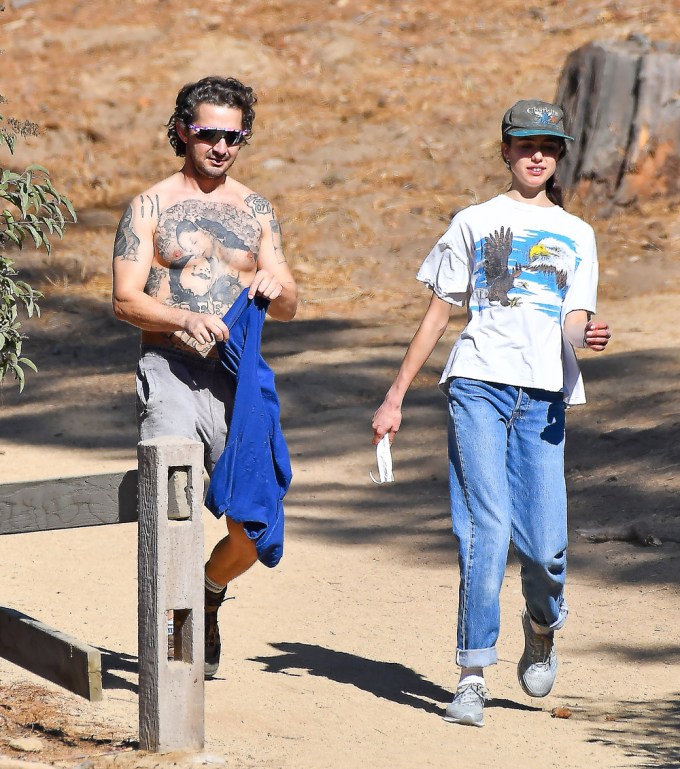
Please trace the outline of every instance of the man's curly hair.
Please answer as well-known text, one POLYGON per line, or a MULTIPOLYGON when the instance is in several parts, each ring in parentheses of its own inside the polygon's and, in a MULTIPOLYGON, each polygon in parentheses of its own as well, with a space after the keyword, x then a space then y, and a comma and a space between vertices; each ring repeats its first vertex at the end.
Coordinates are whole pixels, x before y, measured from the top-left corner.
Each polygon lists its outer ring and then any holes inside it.
POLYGON ((252 137, 252 128, 255 116, 254 106, 258 99, 252 89, 234 78, 226 78, 218 76, 209 76, 198 81, 184 85, 177 95, 175 110, 166 125, 169 140, 177 156, 184 157, 186 153, 186 145, 177 132, 176 123, 180 121, 185 127, 194 122, 197 109, 200 104, 206 103, 218 106, 227 106, 240 109, 242 113, 242 129, 251 132, 247 135, 252 137))

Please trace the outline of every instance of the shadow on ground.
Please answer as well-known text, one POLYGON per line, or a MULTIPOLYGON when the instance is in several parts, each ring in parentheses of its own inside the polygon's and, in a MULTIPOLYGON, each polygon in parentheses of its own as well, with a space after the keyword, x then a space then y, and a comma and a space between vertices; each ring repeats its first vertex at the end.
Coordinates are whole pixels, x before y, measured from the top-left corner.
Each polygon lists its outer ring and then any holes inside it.
POLYGON ((139 672, 138 665, 138 658, 129 654, 113 651, 109 649, 98 647, 101 653, 102 675, 102 685, 104 690, 113 689, 117 689, 128 690, 138 695, 139 689, 138 684, 130 681, 122 675, 118 675, 116 671, 126 674, 129 674, 137 678, 139 672))
POLYGON ((296 671, 307 671, 310 675, 319 676, 344 684, 348 684, 381 698, 436 714, 443 714, 442 703, 447 703, 454 697, 451 692, 436 685, 404 665, 367 659, 356 655, 338 651, 312 644, 280 642, 270 645, 280 653, 269 657, 257 657, 250 660, 265 665, 265 671, 287 675, 299 675, 296 671))
MULTIPOLYGON (((265 324, 263 354, 277 373, 277 385, 282 404, 282 422, 290 449, 295 477, 286 501, 291 533, 298 536, 322 538, 336 545, 390 543, 397 547, 422 549, 435 558, 454 559, 448 521, 446 443, 446 400, 436 387, 439 369, 448 350, 449 331, 405 400, 403 426, 394 449, 396 485, 375 487, 368 478, 368 470, 376 468, 369 422, 398 367, 412 330, 378 323, 325 319, 265 324), (316 468, 311 481, 298 469, 311 464, 316 468)), ((592 405, 569 413, 566 463, 572 530, 597 523, 621 525, 643 516, 659 518, 679 532, 676 485, 670 481, 680 462, 679 407, 675 372, 680 368, 680 350, 661 348, 641 352, 586 358, 583 365, 592 405)), ((114 319, 107 302, 64 294, 53 296, 46 305, 45 323, 32 321, 29 329, 34 358, 40 363, 40 372, 30 377, 24 395, 9 387, 4 391, 0 428, 3 438, 25 444, 90 447, 102 450, 135 446, 136 438, 133 411, 134 372, 138 349, 138 331, 114 319), (87 397, 78 396, 84 377, 96 378, 87 385, 87 397)), ((612 579, 651 582, 648 565, 633 562, 612 573, 612 579)), ((571 562, 587 572, 591 565, 575 551, 571 562)), ((667 568, 663 578, 678 584, 680 570, 667 568)), ((675 552, 671 545, 658 549, 658 559, 667 560, 675 552)))
POLYGON ((592 736, 588 742, 609 746, 639 759, 641 766, 655 767, 657 769, 676 769, 680 764, 680 693, 669 700, 629 700, 618 703, 615 708, 603 712, 600 703, 580 698, 580 708, 574 711, 573 718, 589 721, 592 725, 592 736))
MULTIPOLYGON (((380 698, 442 716, 446 706, 453 699, 453 692, 436 685, 406 666, 396 663, 372 660, 352 654, 338 651, 312 644, 281 642, 270 645, 281 653, 273 656, 250 659, 265 666, 265 672, 289 675, 299 675, 296 671, 305 671, 311 675, 323 677, 341 684, 348 684, 380 698)), ((540 711, 541 707, 535 707, 505 699, 494 698, 488 707, 507 708, 517 710, 540 711)))

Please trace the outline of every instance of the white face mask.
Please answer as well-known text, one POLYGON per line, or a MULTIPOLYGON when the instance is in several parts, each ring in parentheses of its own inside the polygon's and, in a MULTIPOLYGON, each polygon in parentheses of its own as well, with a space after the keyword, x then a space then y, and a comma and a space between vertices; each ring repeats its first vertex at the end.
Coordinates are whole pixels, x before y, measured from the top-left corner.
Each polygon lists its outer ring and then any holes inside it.
POLYGON ((392 469, 392 461, 390 444, 389 439, 389 435, 386 433, 376 447, 376 457, 379 474, 379 480, 376 479, 370 470, 369 475, 374 483, 379 484, 394 482, 394 477, 392 469))

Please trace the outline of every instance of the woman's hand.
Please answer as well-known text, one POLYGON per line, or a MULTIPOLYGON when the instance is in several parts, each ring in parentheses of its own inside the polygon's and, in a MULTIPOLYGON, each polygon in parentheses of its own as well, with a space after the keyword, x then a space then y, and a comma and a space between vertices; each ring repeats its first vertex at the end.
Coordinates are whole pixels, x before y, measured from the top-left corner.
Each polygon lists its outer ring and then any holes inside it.
POLYGON ((396 405, 389 402, 387 398, 374 414, 372 425, 374 436, 372 441, 373 445, 377 445, 386 433, 389 435, 389 442, 392 444, 394 437, 398 431, 402 420, 402 414, 400 405, 396 405))
POLYGON ((605 349, 611 337, 611 332, 607 323, 603 322, 588 321, 585 326, 583 340, 583 347, 596 351, 601 351, 605 349))

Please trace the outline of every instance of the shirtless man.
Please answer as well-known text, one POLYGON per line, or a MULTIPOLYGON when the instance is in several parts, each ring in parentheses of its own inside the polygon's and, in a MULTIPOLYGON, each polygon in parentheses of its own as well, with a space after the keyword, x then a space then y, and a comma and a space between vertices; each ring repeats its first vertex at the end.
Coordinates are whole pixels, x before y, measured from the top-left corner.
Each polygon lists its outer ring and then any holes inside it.
MULTIPOLYGON (((177 95, 175 110, 167 124, 169 140, 177 156, 185 158, 183 168, 132 200, 119 222, 113 253, 113 308, 117 317, 141 329, 141 356, 137 372, 137 404, 140 441, 166 435, 179 435, 203 441, 206 470, 211 473, 225 446, 234 393, 234 379, 220 363, 214 343, 228 339, 229 331, 222 318, 246 286, 250 299, 258 295, 269 300, 268 315, 282 321, 292 320, 297 310, 297 286, 283 254, 280 228, 270 203, 228 175, 252 131, 256 98, 251 88, 232 78, 209 77, 184 86, 177 95)), ((216 545, 206 565, 206 677, 212 677, 218 669, 221 648, 217 614, 229 582, 249 569, 257 559, 255 544, 246 536, 243 526, 227 517, 228 534, 216 545)))

